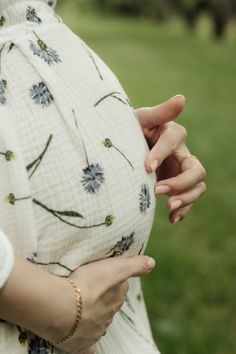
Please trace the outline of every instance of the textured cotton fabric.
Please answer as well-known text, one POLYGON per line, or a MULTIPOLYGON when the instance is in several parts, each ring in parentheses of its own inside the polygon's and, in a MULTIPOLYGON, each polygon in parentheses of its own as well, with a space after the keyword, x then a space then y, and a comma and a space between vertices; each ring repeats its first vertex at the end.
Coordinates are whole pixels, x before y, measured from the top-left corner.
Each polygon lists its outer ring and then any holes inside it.
MULTIPOLYGON (((149 150, 140 126, 126 94, 116 77, 99 57, 55 15, 52 1, 32 0, 0 1, 0 46, 1 60, 0 83, 0 166, 1 175, 0 194, 0 226, 12 244, 15 254, 50 272, 62 277, 68 277, 79 265, 108 257, 125 257, 144 253, 154 218, 155 206, 154 186, 156 179, 154 174, 148 175, 143 164, 149 150)), ((96 354, 159 354, 153 341, 139 279, 130 279, 130 287, 124 305, 116 315, 106 334, 98 344, 96 354)), ((0 321, 0 353, 57 353, 63 353, 47 342, 22 328, 0 321)))
POLYGON ((4 233, 0 230, 0 288, 4 285, 7 279, 8 279, 13 267, 14 261, 14 255, 12 247, 8 239, 4 233))

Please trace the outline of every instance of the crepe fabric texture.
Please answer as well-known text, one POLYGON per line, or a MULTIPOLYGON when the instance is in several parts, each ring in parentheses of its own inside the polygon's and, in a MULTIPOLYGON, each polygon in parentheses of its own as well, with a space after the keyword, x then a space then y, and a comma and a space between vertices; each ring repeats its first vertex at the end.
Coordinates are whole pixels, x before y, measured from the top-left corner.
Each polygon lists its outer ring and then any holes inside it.
MULTIPOLYGON (((0 0, 0 169, 1 173, 0 194, 0 286, 4 285, 12 269, 14 256, 22 257, 47 271, 66 278, 80 265, 109 257, 127 257, 144 253, 152 226, 155 212, 155 201, 154 188, 156 180, 155 174, 148 175, 143 165, 149 149, 131 104, 117 77, 83 40, 73 33, 54 12, 55 2, 43 0, 0 0)), ((155 354, 159 353, 153 340, 139 279, 133 277, 129 282, 129 290, 123 306, 116 315, 106 334, 98 343, 96 354, 155 354)), ((21 354, 45 354, 62 352, 43 339, 24 329, 0 320, 0 353, 21 354)))

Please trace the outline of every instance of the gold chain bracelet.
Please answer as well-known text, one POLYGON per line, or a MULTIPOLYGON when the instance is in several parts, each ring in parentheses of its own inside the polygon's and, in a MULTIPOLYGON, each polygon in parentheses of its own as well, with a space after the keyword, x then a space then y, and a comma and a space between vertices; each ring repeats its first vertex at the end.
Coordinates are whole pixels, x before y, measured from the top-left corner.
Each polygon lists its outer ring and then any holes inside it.
POLYGON ((71 284, 75 291, 76 297, 76 315, 75 322, 70 332, 66 337, 61 340, 57 342, 55 342, 51 343, 55 346, 61 345, 66 343, 68 340, 72 338, 76 331, 81 320, 82 316, 82 299, 81 295, 80 290, 77 286, 75 282, 71 279, 67 279, 69 278, 65 279, 71 284))

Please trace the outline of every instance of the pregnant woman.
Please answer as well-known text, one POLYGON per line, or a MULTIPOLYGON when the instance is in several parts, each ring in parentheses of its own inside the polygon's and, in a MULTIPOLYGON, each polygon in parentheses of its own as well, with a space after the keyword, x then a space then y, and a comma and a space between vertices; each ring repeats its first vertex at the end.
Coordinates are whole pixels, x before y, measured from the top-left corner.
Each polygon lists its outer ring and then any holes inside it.
MULTIPOLYGON (((152 337, 138 276, 144 275, 153 268, 154 262, 143 254, 148 241, 155 210, 155 199, 156 173, 147 173, 144 165, 149 149, 141 128, 155 111, 142 109, 135 114, 124 91, 116 77, 103 62, 85 43, 66 27, 53 11, 53 1, 39 0, 0 0, 0 125, 1 182, 0 195, 1 245, 5 245, 1 252, 0 287, 0 353, 90 353, 105 354, 154 354, 158 352, 152 337), (10 248, 14 249, 15 259, 10 248)), ((177 221, 184 216, 193 201, 203 193, 203 168, 184 147, 179 155, 185 184, 190 193, 185 193, 179 179, 169 178, 169 187, 161 180, 156 193, 168 193, 172 221, 177 221), (191 184, 184 174, 184 170, 189 168, 198 165, 191 176, 191 184), (182 193, 181 209, 179 202, 175 188, 182 193)), ((155 172, 159 161, 153 159, 150 172, 155 172)), ((163 138, 166 129, 159 129, 156 137, 163 138)), ((173 118, 166 113, 166 121, 173 118)), ((162 157, 169 155, 164 151, 162 157)))

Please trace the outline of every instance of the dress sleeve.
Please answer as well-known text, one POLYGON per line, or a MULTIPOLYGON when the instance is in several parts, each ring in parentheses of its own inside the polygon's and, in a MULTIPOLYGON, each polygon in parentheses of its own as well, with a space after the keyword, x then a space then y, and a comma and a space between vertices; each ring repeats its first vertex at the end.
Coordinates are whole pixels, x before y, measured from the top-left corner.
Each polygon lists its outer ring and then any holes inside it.
POLYGON ((3 287, 3 286, 9 277, 13 267, 14 263, 14 256, 13 249, 8 239, 2 230, 0 230, 0 288, 3 287))

